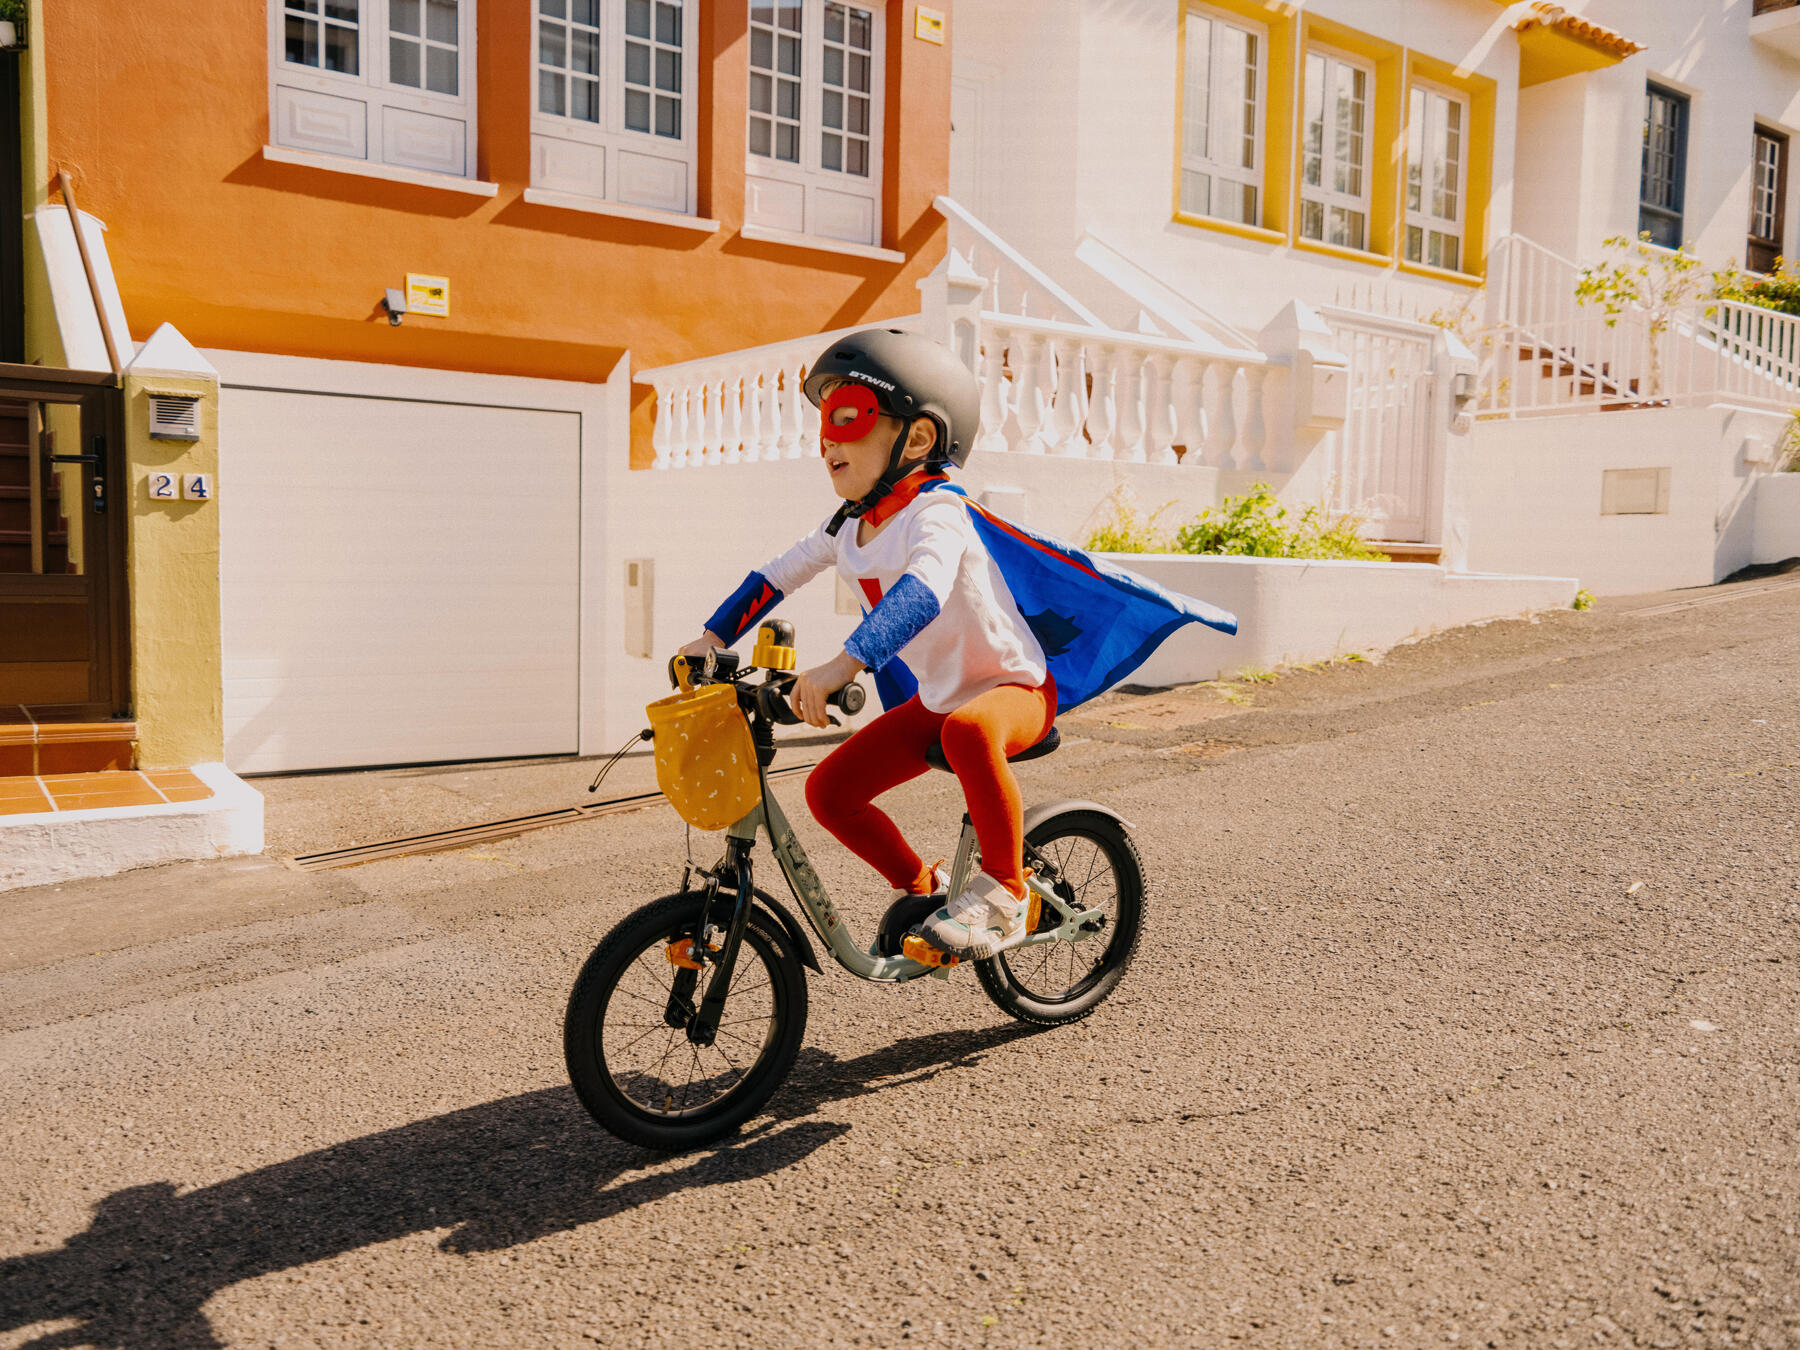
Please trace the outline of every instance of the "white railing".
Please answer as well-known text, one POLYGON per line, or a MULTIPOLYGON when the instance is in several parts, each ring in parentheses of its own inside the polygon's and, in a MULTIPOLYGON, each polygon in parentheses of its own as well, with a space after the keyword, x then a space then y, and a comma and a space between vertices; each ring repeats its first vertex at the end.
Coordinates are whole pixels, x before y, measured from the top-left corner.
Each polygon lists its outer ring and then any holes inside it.
POLYGON ((1735 392, 1787 402, 1800 402, 1800 317, 1740 302, 1718 301, 1700 316, 1706 327, 1701 336, 1717 346, 1722 377, 1735 392))
POLYGON ((657 394, 652 439, 653 467, 661 469, 797 458, 818 453, 819 412, 805 399, 802 387, 806 368, 832 340, 870 327, 915 328, 920 318, 915 314, 636 372, 633 381, 651 385, 657 394))
POLYGON ((1334 346, 1349 359, 1349 386, 1345 425, 1327 451, 1328 503, 1334 511, 1368 516, 1367 533, 1386 539, 1424 541, 1433 516, 1434 470, 1446 419, 1432 414, 1441 404, 1434 396, 1434 357, 1440 331, 1424 323, 1327 306, 1319 311, 1331 332, 1334 346))
POLYGON ((1092 459, 1262 469, 1270 422, 1264 408, 1268 369, 1286 363, 1261 352, 1210 347, 1184 341, 989 311, 980 315, 982 414, 980 449, 1092 459))
POLYGON ((989 286, 988 305, 993 310, 1028 317, 1039 317, 1100 328, 1106 325, 1047 274, 1021 255, 959 203, 946 196, 938 196, 933 203, 949 224, 949 248, 959 254, 989 286))
POLYGON ((1529 330, 1543 324, 1563 324, 1579 320, 1586 312, 1575 296, 1582 271, 1574 262, 1520 235, 1507 235, 1496 241, 1489 255, 1483 326, 1489 330, 1511 325, 1529 330))

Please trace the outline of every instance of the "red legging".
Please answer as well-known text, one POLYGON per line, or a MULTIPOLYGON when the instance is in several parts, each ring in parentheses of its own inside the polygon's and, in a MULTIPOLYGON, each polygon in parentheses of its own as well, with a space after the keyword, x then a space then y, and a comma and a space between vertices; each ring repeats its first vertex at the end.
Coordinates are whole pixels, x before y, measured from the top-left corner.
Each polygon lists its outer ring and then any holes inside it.
POLYGON ((1022 800, 1007 758, 1042 740, 1054 723, 1057 700, 1054 681, 1047 676, 1043 686, 1003 685, 979 695, 948 714, 928 711, 917 697, 886 712, 854 734, 815 768, 806 783, 806 800, 816 819, 847 848, 875 868, 893 887, 922 895, 931 889, 931 873, 888 815, 872 804, 874 798, 928 770, 925 752, 939 742, 963 788, 980 849, 983 869, 1023 899, 1025 892, 1022 855, 1022 800))

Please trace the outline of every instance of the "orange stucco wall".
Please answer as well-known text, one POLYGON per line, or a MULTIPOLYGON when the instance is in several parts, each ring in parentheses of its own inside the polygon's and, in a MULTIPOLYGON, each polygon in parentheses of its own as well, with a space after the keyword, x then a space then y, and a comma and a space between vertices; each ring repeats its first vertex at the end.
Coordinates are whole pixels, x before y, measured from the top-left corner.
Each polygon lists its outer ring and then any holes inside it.
MULTIPOLYGON (((50 171, 70 170, 83 207, 107 222, 110 253, 135 338, 171 321, 197 346, 591 381, 605 378, 626 348, 640 369, 917 310, 916 282, 943 256, 945 228, 930 202, 948 183, 950 48, 913 39, 913 3, 890 0, 882 243, 909 256, 902 265, 743 240, 748 0, 702 0, 699 49, 699 210, 723 226, 713 235, 527 203, 533 0, 477 0, 478 176, 500 186, 492 200, 269 161, 267 27, 263 0, 205 7, 202 20, 188 0, 57 0, 35 38, 46 50, 50 171), (390 326, 377 301, 410 271, 450 277, 453 314, 390 326)), ((651 397, 643 386, 634 390, 633 464, 648 462, 651 397)))

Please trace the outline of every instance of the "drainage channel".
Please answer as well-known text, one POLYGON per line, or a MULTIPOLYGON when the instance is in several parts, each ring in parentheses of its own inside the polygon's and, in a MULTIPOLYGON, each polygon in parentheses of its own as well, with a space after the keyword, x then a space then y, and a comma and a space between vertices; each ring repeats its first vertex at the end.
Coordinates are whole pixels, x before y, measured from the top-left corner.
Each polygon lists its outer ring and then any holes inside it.
POLYGON ((1793 588, 1800 585, 1800 578, 1757 586, 1746 586, 1723 593, 1689 599, 1627 611, 1630 617, 1644 617, 1674 612, 1692 608, 1722 603, 1761 594, 1793 588))
MULTIPOLYGON (((591 804, 514 818, 298 856, 290 860, 289 865, 300 871, 328 870, 408 855, 439 851, 508 838, 544 828, 646 809, 667 801, 663 792, 648 792, 591 804)), ((767 780, 779 780, 808 772, 818 762, 812 761, 767 771, 767 780)))

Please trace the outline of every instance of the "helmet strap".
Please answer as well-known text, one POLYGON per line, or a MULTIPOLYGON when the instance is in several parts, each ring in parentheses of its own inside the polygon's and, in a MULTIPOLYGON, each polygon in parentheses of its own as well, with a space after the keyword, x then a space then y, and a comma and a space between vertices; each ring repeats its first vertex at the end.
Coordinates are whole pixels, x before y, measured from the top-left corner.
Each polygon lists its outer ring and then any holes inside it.
POLYGON ((860 518, 891 492, 894 486, 917 466, 909 467, 903 463, 902 456, 912 426, 918 418, 902 419, 900 430, 890 450, 887 467, 868 494, 855 501, 845 501, 826 525, 827 536, 835 536, 847 519, 860 518))

